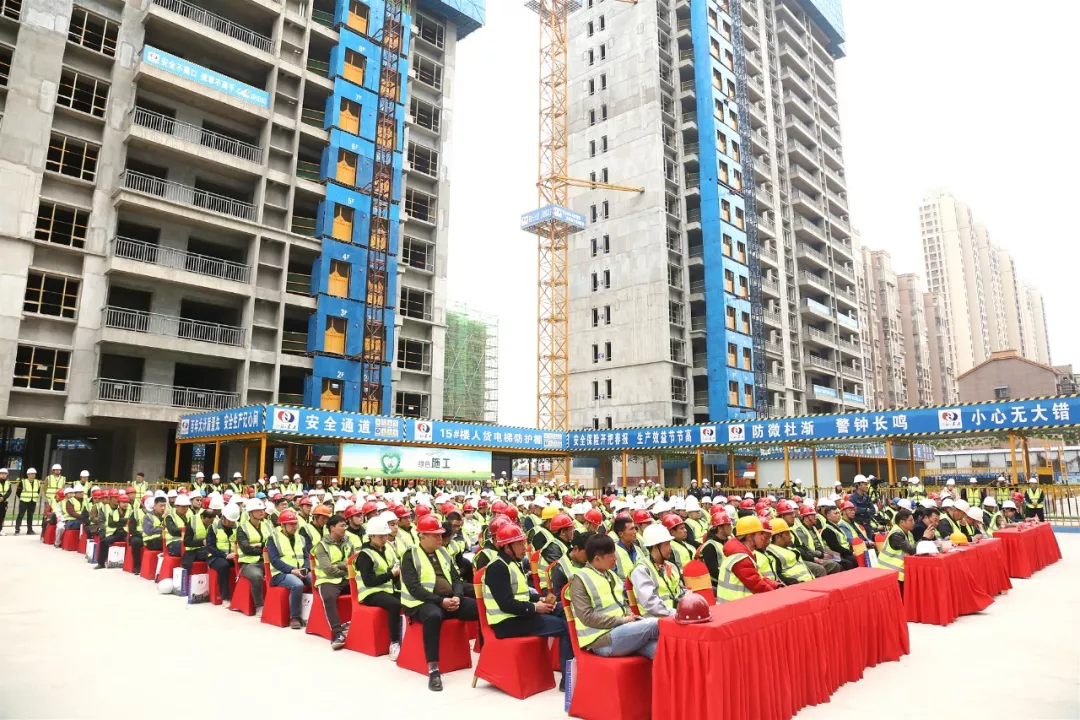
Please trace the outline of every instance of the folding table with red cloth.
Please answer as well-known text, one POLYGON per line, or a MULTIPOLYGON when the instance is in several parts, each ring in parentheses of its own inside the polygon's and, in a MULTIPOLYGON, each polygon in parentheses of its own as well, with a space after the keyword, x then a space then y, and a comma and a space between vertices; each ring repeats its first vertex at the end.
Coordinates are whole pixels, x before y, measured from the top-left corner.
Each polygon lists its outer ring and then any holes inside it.
POLYGON ((904 603, 908 622, 947 625, 955 621, 959 616, 983 611, 993 603, 993 597, 984 585, 985 569, 978 566, 982 563, 995 561, 990 551, 979 548, 979 544, 933 555, 909 556, 905 559, 904 603))
POLYGON ((1030 578, 1032 574, 1061 559, 1061 552, 1052 528, 1049 524, 1041 523, 1033 526, 1011 526, 995 531, 994 538, 1002 540, 1009 576, 1016 578, 1030 578))
POLYGON ((995 539, 986 539, 974 545, 969 545, 961 551, 968 553, 974 553, 976 562, 971 563, 972 573, 988 595, 994 597, 1011 589, 1012 585, 1008 572, 1005 552, 1003 543, 995 539))
POLYGON ((792 587, 800 592, 819 593, 829 597, 833 631, 826 636, 826 645, 821 656, 831 658, 826 667, 831 692, 846 682, 853 682, 862 678, 864 669, 884 662, 897 661, 910 651, 908 627, 896 573, 888 570, 873 568, 856 568, 848 571, 824 577, 792 587))
POLYGON ((712 606, 710 622, 681 626, 668 617, 659 621, 660 639, 653 663, 652 717, 688 720, 787 720, 803 707, 827 702, 832 692, 820 651, 792 652, 796 648, 822 649, 830 633, 836 631, 832 600, 827 593, 802 592, 790 587, 712 606), (701 688, 724 688, 723 700, 718 702, 701 688), (752 666, 756 672, 752 678, 746 675, 746 668, 752 666), (736 688, 745 683, 744 691, 736 688))

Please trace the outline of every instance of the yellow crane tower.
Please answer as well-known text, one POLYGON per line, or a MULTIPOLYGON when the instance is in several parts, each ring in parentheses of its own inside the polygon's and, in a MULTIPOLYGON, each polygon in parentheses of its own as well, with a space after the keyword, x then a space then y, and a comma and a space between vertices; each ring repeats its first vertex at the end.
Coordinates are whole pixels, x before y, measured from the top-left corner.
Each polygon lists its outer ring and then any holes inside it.
MULTIPOLYGON (((570 178, 568 174, 568 130, 567 125, 568 65, 567 22, 569 15, 582 7, 579 0, 527 0, 526 7, 538 14, 540 37, 540 75, 538 209, 522 216, 520 228, 538 235, 538 327, 537 428, 569 431, 569 344, 568 249, 570 234, 586 227, 586 217, 568 208, 568 188, 572 186, 641 193, 644 189, 570 178)), ((553 459, 551 477, 568 479, 570 470, 566 457, 553 459)), ((635 5, 638 0, 617 0, 635 5)))

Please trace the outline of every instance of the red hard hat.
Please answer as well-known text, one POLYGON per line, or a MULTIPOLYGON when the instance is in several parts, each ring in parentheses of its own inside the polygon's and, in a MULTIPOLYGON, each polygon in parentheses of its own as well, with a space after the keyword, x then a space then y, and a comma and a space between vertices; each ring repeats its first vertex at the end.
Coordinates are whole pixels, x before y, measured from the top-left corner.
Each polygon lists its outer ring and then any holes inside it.
POLYGON ((453 503, 445 502, 440 505, 439 510, 444 517, 450 513, 455 511, 455 507, 453 503))
POLYGON ((755 509, 755 503, 750 499, 743 499, 739 504, 739 509, 746 509, 751 510, 755 509))
POLYGON ((361 507, 361 511, 365 516, 369 514, 377 511, 377 505, 373 502, 369 501, 364 503, 361 507))
POLYGON ((440 478, 440 479, 437 480, 437 484, 440 486, 442 486, 444 484, 444 480, 440 478))
POLYGON ((1024 498, 1023 494, 1018 492, 1014 492, 1011 498, 1015 501, 1022 501, 1024 498))
POLYGON ((518 522, 519 518, 518 510, 512 506, 507 506, 503 514, 513 522, 516 523, 518 522))
POLYGON ((636 524, 646 524, 652 521, 650 513, 644 509, 638 509, 633 511, 632 516, 633 522, 636 524))
POLYGON ((504 515, 498 515, 493 518, 488 527, 488 533, 489 537, 496 537, 499 529, 511 523, 511 521, 504 515))
POLYGON ((935 500, 935 501, 940 499, 940 495, 937 493, 930 493, 928 497, 931 499, 935 500))
POLYGON ((585 513, 585 518, 587 522, 597 525, 603 524, 603 515, 597 508, 592 508, 585 513))
POLYGON ((766 500, 762 499, 757 502, 754 506, 755 510, 759 512, 763 510, 768 508, 770 506, 766 500))
POLYGON ((279 524, 286 524, 297 523, 298 519, 294 510, 285 510, 280 513, 278 520, 279 524))
POLYGON ((633 520, 629 511, 624 510, 616 514, 614 519, 616 520, 620 518, 625 518, 633 520))
POLYGON ((181 487, 177 490, 177 494, 180 495, 187 494, 188 492, 187 488, 185 487, 181 487))
POLYGON ((562 495, 562 501, 563 505, 568 506, 573 504, 573 498, 567 494, 562 495))
POLYGON ((347 520, 354 516, 360 514, 360 510, 354 504, 350 504, 345 509, 343 513, 343 517, 347 520))
POLYGON ((729 495, 727 499, 728 503, 733 504, 737 502, 740 500, 739 496, 733 495, 729 495))
POLYGON ((781 515, 795 512, 795 508, 793 504, 787 500, 781 500, 776 504, 776 509, 777 513, 781 515))
POLYGON ((299 506, 313 506, 313 500, 309 497, 305 496, 299 502, 299 506))
POLYGON ((720 508, 717 512, 713 512, 711 516, 711 527, 717 527, 723 525, 731 525, 731 519, 727 512, 720 508))
POLYGON ((62 489, 58 489, 56 493, 56 498, 61 501, 64 497, 64 492, 62 489))
POLYGON ((559 513, 551 520, 550 529, 556 532, 566 528, 571 528, 575 525, 572 519, 567 513, 559 513))
POLYGON ((119 489, 113 488, 109 488, 106 492, 107 497, 118 497, 120 493, 119 489))
POLYGON ((500 547, 517 542, 526 540, 526 537, 522 529, 518 525, 511 523, 500 526, 496 533, 496 545, 500 547))
POLYGON ((771 528, 770 519, 768 516, 763 516, 759 518, 764 532, 771 532, 771 528))
POLYGON ((417 525, 417 532, 420 534, 443 534, 444 529, 437 517, 429 514, 420 519, 417 525))
POLYGON ((710 607, 705 598, 695 592, 688 593, 679 601, 674 619, 677 624, 695 624, 704 622, 708 622, 711 618, 711 612, 710 607))
POLYGON ((410 511, 402 505, 396 505, 391 509, 398 518, 405 518, 410 516, 410 511))
POLYGON ((91 496, 93 500, 98 500, 103 497, 103 493, 100 489, 91 491, 91 496))
POLYGON ((508 506, 504 501, 500 500, 496 500, 491 506, 492 513, 499 514, 505 513, 508 506))
POLYGON ((416 519, 418 520, 431 514, 431 508, 424 504, 416 505, 415 511, 416 519))
POLYGON ((670 513, 663 516, 662 521, 663 526, 670 531, 679 525, 685 523, 685 520, 673 513, 670 513))
POLYGON ((129 496, 135 496, 136 492, 135 488, 133 487, 127 487, 125 491, 125 493, 129 496))
POLYGON ((610 505, 613 500, 613 496, 608 495, 603 497, 603 503, 606 505, 610 505))
POLYGON ((816 514, 815 509, 809 505, 803 505, 800 509, 800 517, 812 516, 816 514))
POLYGON ((856 506, 852 502, 845 500, 841 506, 840 510, 856 509, 856 506))
POLYGON ((463 512, 472 512, 476 510, 476 507, 470 502, 466 502, 463 507, 463 512))
POLYGON ((487 499, 480 499, 479 503, 478 504, 479 509, 483 510, 489 507, 489 503, 487 499))
POLYGON ((126 502, 130 502, 128 495, 125 493, 119 493, 118 496, 119 502, 123 503, 126 502))

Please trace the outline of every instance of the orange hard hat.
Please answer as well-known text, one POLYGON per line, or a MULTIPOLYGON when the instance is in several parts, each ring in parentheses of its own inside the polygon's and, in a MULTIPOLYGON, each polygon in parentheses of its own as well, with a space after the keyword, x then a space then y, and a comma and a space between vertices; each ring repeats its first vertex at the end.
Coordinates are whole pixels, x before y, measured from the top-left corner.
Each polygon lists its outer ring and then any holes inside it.
POLYGON ((523 531, 518 525, 510 523, 501 526, 496 533, 496 545, 500 547, 517 542, 527 540, 523 531))
POLYGON ((567 513, 559 513, 551 520, 550 529, 556 532, 566 528, 571 528, 575 525, 572 519, 567 513))
POLYGON ((330 517, 332 513, 331 509, 325 505, 320 504, 312 510, 312 516, 323 516, 330 517))
POLYGON ((695 624, 704 622, 708 622, 711 618, 711 612, 709 604, 704 597, 694 592, 688 593, 679 601, 674 619, 677 624, 695 624))
POLYGON ((278 519, 279 525, 297 523, 298 519, 294 510, 285 510, 280 513, 278 519))
POLYGON ((417 532, 420 534, 438 534, 440 535, 444 533, 444 529, 437 517, 429 514, 420 519, 417 525, 417 532))

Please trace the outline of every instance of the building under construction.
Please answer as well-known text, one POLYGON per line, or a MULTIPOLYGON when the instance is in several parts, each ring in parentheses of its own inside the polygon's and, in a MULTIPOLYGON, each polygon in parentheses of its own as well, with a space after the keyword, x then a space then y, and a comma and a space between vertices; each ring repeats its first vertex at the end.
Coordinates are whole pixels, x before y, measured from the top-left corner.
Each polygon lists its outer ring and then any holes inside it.
POLYGON ((496 423, 498 410, 498 319, 494 316, 476 312, 462 305, 454 305, 447 310, 446 320, 444 400, 443 420, 496 423))

